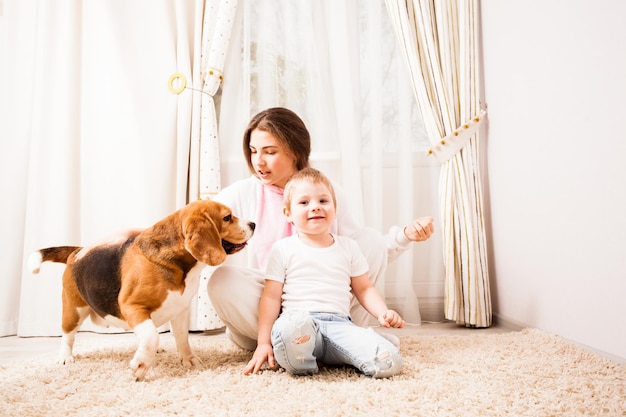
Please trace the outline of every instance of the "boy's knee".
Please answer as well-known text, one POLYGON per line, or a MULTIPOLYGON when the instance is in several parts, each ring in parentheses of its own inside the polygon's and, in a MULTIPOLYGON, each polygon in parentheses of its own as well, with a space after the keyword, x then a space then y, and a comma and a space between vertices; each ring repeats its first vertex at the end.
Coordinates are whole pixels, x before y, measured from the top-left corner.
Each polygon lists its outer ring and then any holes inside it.
POLYGON ((401 371, 403 364, 403 360, 399 352, 394 349, 391 350, 381 345, 378 349, 374 358, 369 364, 364 367, 363 371, 365 374, 374 378, 385 378, 393 376, 397 374, 401 371))
POLYGON ((299 344, 303 344, 311 340, 311 335, 307 335, 309 334, 305 335, 299 336, 293 339, 292 338, 292 343, 297 345, 299 344))
POLYGON ((275 352, 275 357, 278 363, 290 373, 300 375, 315 374, 318 370, 315 357, 313 353, 315 348, 317 330, 315 320, 306 312, 294 311, 283 313, 276 322, 272 334, 272 342, 275 352))

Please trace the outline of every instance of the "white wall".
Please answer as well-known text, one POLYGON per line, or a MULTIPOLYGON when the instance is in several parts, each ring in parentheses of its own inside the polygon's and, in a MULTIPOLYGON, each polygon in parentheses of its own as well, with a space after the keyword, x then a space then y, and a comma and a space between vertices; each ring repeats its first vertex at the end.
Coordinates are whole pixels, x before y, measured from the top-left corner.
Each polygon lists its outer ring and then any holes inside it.
POLYGON ((485 95, 490 115, 483 160, 486 186, 488 228, 490 235, 490 268, 495 315, 501 320, 539 328, 620 358, 626 358, 626 129, 626 24, 626 2, 619 0, 576 0, 572 1, 538 0, 483 0, 481 4, 485 95))

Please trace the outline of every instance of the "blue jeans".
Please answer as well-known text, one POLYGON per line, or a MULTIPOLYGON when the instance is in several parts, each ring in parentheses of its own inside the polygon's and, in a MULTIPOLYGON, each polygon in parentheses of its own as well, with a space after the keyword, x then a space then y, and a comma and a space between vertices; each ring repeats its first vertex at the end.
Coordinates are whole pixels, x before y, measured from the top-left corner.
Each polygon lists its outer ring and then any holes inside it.
POLYGON ((373 330, 355 325, 350 317, 338 314, 300 311, 290 311, 282 313, 273 325, 271 338, 275 359, 289 373, 300 375, 314 374, 318 372, 318 361, 331 366, 351 365, 364 374, 376 378, 390 377, 400 372, 403 362, 402 358, 398 350, 393 344, 373 330))

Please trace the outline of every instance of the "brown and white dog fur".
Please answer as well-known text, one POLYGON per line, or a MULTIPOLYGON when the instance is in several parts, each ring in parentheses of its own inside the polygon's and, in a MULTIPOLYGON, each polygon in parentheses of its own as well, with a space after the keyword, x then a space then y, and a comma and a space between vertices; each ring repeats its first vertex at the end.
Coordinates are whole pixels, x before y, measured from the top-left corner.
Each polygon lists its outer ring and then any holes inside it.
POLYGON ((50 247, 34 252, 28 262, 33 273, 38 273, 42 262, 48 261, 66 263, 63 279, 62 302, 62 343, 58 358, 59 363, 74 362, 72 352, 76 331, 89 315, 94 323, 106 326, 111 325, 134 331, 138 340, 138 346, 130 365, 136 380, 143 380, 153 363, 158 347, 158 327, 169 322, 184 367, 197 366, 201 362, 193 353, 188 341, 189 319, 189 306, 198 289, 201 270, 207 265, 219 265, 231 254, 241 250, 253 234, 255 223, 242 221, 233 215, 229 207, 215 201, 199 200, 189 204, 124 242, 95 246, 77 259, 77 253, 83 248, 76 246, 50 247))

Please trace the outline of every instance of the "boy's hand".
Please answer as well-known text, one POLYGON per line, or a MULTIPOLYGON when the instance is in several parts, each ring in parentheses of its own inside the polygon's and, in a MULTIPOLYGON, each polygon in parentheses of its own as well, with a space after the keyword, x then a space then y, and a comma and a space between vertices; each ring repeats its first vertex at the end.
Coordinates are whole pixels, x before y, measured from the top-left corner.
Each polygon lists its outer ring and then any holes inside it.
POLYGON ((276 367, 275 360, 273 354, 273 350, 271 344, 259 344, 256 349, 251 360, 247 364, 243 371, 243 375, 248 375, 251 373, 257 374, 263 365, 267 361, 270 368, 273 369, 276 367))
POLYGON ((393 310, 386 310, 385 312, 379 315, 378 320, 380 324, 384 327, 390 328, 391 327, 396 328, 400 328, 404 327, 405 322, 397 312, 393 310))

